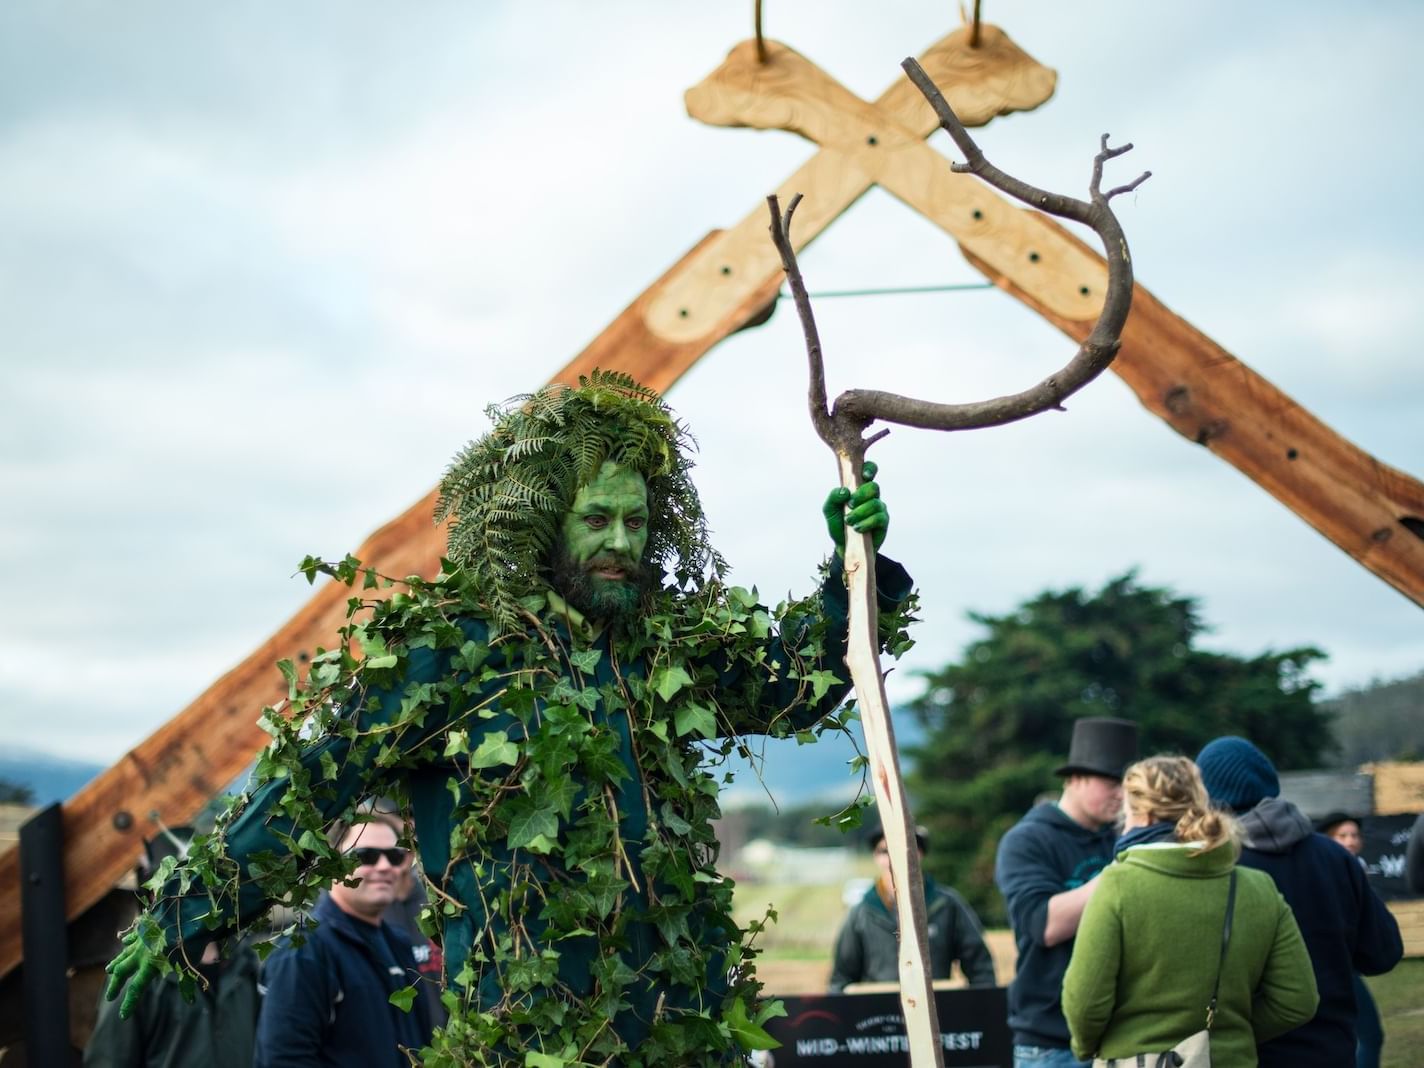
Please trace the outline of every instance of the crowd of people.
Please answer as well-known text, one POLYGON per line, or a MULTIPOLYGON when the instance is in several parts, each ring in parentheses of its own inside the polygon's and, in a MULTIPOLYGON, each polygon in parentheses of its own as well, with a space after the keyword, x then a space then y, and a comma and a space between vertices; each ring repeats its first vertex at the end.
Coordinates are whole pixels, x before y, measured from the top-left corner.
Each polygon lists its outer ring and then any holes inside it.
MULTIPOLYGON (((1008 996, 1015 1068, 1134 1064, 1138 1054, 1209 1048, 1216 1064, 1378 1068, 1383 1041, 1379 1017, 1362 977, 1389 971, 1403 953, 1398 926, 1364 877, 1359 820, 1337 812, 1314 824, 1280 795, 1279 777, 1267 756, 1241 737, 1217 738, 1195 758, 1156 756, 1136 761, 1136 727, 1124 720, 1083 719, 1076 726, 1059 799, 1037 804, 999 843, 996 877, 1008 905, 1018 956, 1008 996)), ((91 1068, 293 1068, 297 1066, 406 1065, 444 1020, 439 948, 414 922, 425 897, 415 870, 410 827, 382 801, 364 805, 357 819, 332 828, 331 842, 356 862, 349 878, 336 881, 317 903, 303 937, 284 939, 261 967, 252 948, 242 943, 223 955, 212 941, 198 968, 208 983, 191 1005, 181 997, 174 977, 147 990, 136 1014, 121 1020, 115 1003, 104 1005, 84 1062, 91 1068)), ((879 874, 862 899, 851 907, 834 941, 830 991, 899 978, 895 894, 884 833, 876 830, 868 841, 879 874)), ((925 876, 930 968, 935 979, 949 978, 956 963, 969 986, 994 986, 996 973, 978 918, 959 893, 925 876)), ((915 837, 922 861, 930 845, 921 827, 915 837)))
MULTIPOLYGON (((772 614, 725 585, 688 472, 686 431, 656 395, 622 376, 595 373, 575 390, 552 386, 495 413, 496 427, 457 457, 441 486, 440 518, 451 518, 448 569, 429 591, 392 600, 361 640, 388 650, 302 697, 330 710, 315 735, 279 738, 280 774, 271 770, 165 880, 123 942, 85 1063, 96 1066, 406 1065, 452 1006, 451 1026, 476 1026, 498 1064, 529 1064, 524 1053, 551 1036, 605 1064, 735 1064, 757 986, 746 971, 725 965, 743 951, 728 884, 715 871, 716 781, 682 737, 787 732, 815 725, 844 700, 848 602, 842 559, 849 527, 871 540, 885 646, 893 646, 912 602, 910 575, 880 552, 890 520, 869 463, 858 490, 834 489, 823 506, 832 552, 817 592, 772 614), (270 905, 305 891, 292 850, 298 842, 311 872, 340 870, 304 925, 257 968, 240 937, 270 905), (439 947, 411 923, 415 842, 438 903, 439 947), (398 779, 414 825, 361 798, 398 779)), ((1016 1068, 1054 1068, 1209 1044, 1224 1063, 1341 1067, 1356 1056, 1359 976, 1386 971, 1401 957, 1400 933, 1351 855, 1282 799, 1272 763, 1246 739, 1217 738, 1196 757, 1137 760, 1136 725, 1121 719, 1077 721, 1058 800, 1036 806, 999 842, 996 870, 1019 952, 1008 1001, 1016 1068)), ((874 842, 880 876, 851 911, 834 947, 833 987, 896 977, 895 888, 882 841, 874 842)), ((979 922, 958 894, 927 879, 931 967, 942 978, 956 962, 973 985, 995 982, 979 922)))

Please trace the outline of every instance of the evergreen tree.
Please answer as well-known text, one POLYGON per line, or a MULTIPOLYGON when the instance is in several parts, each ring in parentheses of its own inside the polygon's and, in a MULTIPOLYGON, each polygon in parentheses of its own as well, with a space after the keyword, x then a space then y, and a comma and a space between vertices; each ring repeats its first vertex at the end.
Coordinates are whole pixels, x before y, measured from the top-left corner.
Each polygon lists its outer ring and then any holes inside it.
POLYGON ((1131 571, 1091 594, 1077 588, 1040 594, 1004 616, 969 613, 988 633, 970 645, 961 659, 925 676, 927 690, 909 705, 926 730, 924 743, 910 750, 915 765, 909 780, 918 819, 930 829, 932 847, 926 864, 934 875, 961 889, 987 923, 1004 923, 1003 903, 992 881, 997 841, 1043 793, 1059 788, 1052 770, 1066 759, 1074 720, 1086 716, 1117 716, 1139 723, 1141 754, 1195 754, 1202 744, 1222 734, 1251 738, 1282 769, 1317 767, 1333 744, 1328 715, 1314 700, 1319 684, 1307 677, 1308 665, 1325 655, 1311 646, 1247 657, 1195 648, 1193 643, 1205 630, 1195 599, 1139 584, 1131 571))

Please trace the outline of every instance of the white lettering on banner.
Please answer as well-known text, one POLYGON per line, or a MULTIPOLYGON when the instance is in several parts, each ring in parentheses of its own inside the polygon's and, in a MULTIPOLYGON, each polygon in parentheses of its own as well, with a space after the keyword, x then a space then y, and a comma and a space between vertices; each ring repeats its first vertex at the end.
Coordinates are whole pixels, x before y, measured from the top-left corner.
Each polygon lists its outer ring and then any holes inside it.
POLYGON ((949 1051, 964 1050, 979 1050, 984 1033, 983 1031, 941 1033, 942 1048, 949 1051))
POLYGON ((909 1043, 907 1035, 883 1035, 881 1036, 849 1036, 846 1041, 847 1051, 854 1054, 877 1053, 909 1053, 909 1043))
POLYGON ((1405 869, 1405 855, 1399 855, 1387 856, 1383 855, 1379 859, 1379 868, 1381 875, 1387 878, 1403 878, 1405 869))
POLYGON ((796 1044, 797 1057, 832 1056, 840 1052, 840 1044, 835 1038, 820 1038, 818 1039, 797 1039, 796 1044))

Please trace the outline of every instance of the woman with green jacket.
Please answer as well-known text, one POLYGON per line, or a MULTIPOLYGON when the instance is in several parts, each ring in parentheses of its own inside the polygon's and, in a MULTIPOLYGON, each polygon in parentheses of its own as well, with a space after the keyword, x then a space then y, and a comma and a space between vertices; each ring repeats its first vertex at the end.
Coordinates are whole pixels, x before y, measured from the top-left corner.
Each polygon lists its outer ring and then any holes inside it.
POLYGON ((1256 1045, 1311 1020, 1318 1001, 1311 963, 1292 912, 1267 874, 1235 866, 1240 833, 1231 815, 1211 809, 1197 767, 1185 757, 1154 757, 1133 765, 1124 773, 1125 833, 1082 918, 1061 996, 1075 1055, 1108 1059, 1163 1052, 1208 1026, 1207 1006, 1218 988, 1216 1011, 1209 1030, 1211 1063, 1232 1067, 1257 1065, 1256 1045), (1236 878, 1232 923, 1224 956, 1222 937, 1233 870, 1236 878))

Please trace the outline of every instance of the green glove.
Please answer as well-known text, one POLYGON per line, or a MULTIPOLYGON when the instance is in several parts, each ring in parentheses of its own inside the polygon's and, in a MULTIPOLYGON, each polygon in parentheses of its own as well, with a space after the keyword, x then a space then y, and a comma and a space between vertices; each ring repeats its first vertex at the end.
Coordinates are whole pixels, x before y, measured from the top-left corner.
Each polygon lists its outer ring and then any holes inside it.
POLYGON ((837 487, 827 496, 823 509, 828 531, 838 550, 843 554, 845 549, 845 530, 847 521, 856 532, 871 534, 874 548, 878 551, 885 540, 889 522, 888 510, 880 497, 879 485, 874 481, 878 469, 875 463, 867 461, 862 470, 863 484, 853 493, 845 487, 837 487))
POLYGON ((146 929, 150 935, 157 933, 161 939, 156 922, 145 916, 136 928, 123 937, 123 950, 105 967, 109 977, 105 990, 105 1000, 114 1001, 122 990, 124 995, 119 1010, 121 1019, 128 1019, 136 1008, 145 990, 154 977, 167 970, 166 962, 162 954, 153 949, 144 937, 146 929))

